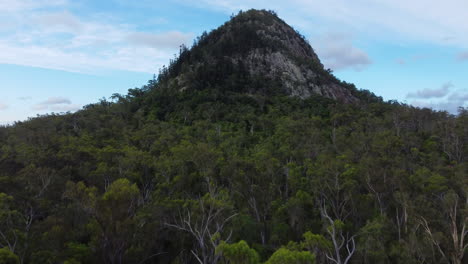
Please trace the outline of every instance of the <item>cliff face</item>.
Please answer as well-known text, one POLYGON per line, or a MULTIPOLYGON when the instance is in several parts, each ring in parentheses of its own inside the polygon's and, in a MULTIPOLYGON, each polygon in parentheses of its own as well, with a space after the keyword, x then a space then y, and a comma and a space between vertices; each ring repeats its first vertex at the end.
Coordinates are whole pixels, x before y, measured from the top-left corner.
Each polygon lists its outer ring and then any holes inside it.
POLYGON ((270 11, 249 10, 238 14, 219 28, 201 36, 191 50, 182 50, 179 59, 172 64, 163 76, 169 85, 182 90, 194 87, 198 89, 202 89, 207 86, 218 86, 222 88, 239 92, 256 93, 278 93, 305 98, 315 94, 347 103, 359 102, 350 89, 344 85, 328 72, 324 68, 318 57, 305 38, 270 11))

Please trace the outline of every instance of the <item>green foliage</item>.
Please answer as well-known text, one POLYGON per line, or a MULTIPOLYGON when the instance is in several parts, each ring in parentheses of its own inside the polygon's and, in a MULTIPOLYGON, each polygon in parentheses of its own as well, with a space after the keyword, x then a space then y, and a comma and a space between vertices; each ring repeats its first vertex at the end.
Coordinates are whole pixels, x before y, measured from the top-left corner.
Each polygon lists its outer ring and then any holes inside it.
MULTIPOLYGON (((466 162, 448 160, 442 149, 457 135, 465 143, 464 119, 402 106, 369 106, 334 105, 328 100, 301 100, 282 96, 254 97, 239 93, 212 94, 202 90, 178 92, 151 88, 144 96, 136 92, 113 103, 104 101, 72 115, 43 117, 0 130, 1 151, 0 168, 0 230, 5 236, 1 246, 16 245, 14 254, 25 256, 25 262, 51 262, 111 263, 120 259, 125 262, 168 263, 177 260, 183 263, 197 261, 190 250, 199 252, 201 248, 190 232, 169 228, 167 224, 182 223, 190 214, 192 227, 201 226, 209 214, 219 223, 234 215, 225 225, 223 231, 204 236, 204 243, 219 242, 231 235, 232 240, 246 242, 227 245, 245 252, 258 252, 259 258, 265 260, 273 255, 272 249, 285 245, 289 255, 306 251, 315 255, 317 262, 325 262, 335 251, 329 232, 334 231, 349 237, 356 235, 356 253, 350 258, 354 262, 398 262, 411 263, 423 260, 428 263, 440 263, 444 258, 438 250, 433 254, 430 238, 420 225, 425 218, 434 238, 448 254, 454 250, 451 241, 450 213, 457 207, 456 227, 461 231, 466 183, 466 162), (448 127, 439 128, 434 124, 455 123, 451 136, 446 137, 448 127), (324 220, 321 212, 323 204, 333 221, 332 225, 324 220), (24 219, 32 219, 30 226, 25 226, 24 219), (417 122, 427 122, 418 128, 417 122)), ((220 261, 237 261, 223 255, 220 261)), ((208 227, 214 233, 216 224, 208 227)), ((346 250, 342 247, 340 254, 345 256, 346 250)))
POLYGON ((305 233, 304 232, 303 238, 304 236, 304 241, 302 242, 302 246, 310 251, 314 251, 312 250, 316 248, 326 251, 328 251, 332 249, 332 245, 330 241, 326 239, 323 235, 317 234, 313 234, 313 233, 309 231, 305 233))
POLYGON ((7 248, 0 248, 0 264, 19 264, 20 262, 19 258, 7 248))
POLYGON ((31 259, 31 263, 36 264, 51 264, 56 263, 57 259, 57 255, 52 252, 46 250, 42 250, 33 253, 31 259))
POLYGON ((71 264, 81 263, 81 262, 85 263, 89 262, 90 258, 92 255, 92 250, 88 245, 82 244, 75 242, 71 242, 67 244, 66 255, 70 257, 67 261, 71 264))
POLYGON ((292 251, 285 248, 281 248, 276 251, 273 254, 268 260, 265 264, 314 264, 315 262, 315 257, 314 255, 307 251, 292 251))
POLYGON ((440 193, 447 190, 447 179, 439 174, 432 172, 427 168, 421 168, 416 171, 415 174, 410 176, 410 180, 414 187, 419 188, 423 191, 429 193, 440 193))
POLYGON ((223 259, 225 263, 234 264, 256 264, 260 263, 260 259, 258 253, 253 249, 251 249, 245 241, 241 240, 241 241, 232 244, 228 244, 223 241, 216 249, 216 253, 222 255, 223 259))
POLYGON ((388 263, 387 256, 388 252, 387 251, 386 245, 391 239, 391 227, 387 219, 383 216, 380 216, 367 222, 365 226, 361 228, 360 232, 358 245, 360 250, 369 262, 376 263, 388 263))
POLYGON ((80 264, 82 263, 74 259, 69 259, 63 262, 65 264, 80 264))

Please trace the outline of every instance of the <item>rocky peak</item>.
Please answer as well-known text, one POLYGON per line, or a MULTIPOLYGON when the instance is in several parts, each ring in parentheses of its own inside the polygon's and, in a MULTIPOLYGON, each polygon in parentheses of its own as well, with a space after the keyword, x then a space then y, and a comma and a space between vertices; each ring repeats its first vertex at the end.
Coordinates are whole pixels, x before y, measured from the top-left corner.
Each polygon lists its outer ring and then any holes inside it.
POLYGON ((328 71, 324 67, 316 54, 305 38, 282 20, 273 11, 259 10, 250 10, 245 12, 241 12, 223 25, 209 33, 205 33, 197 39, 191 50, 182 48, 178 59, 172 62, 168 68, 163 70, 161 80, 169 86, 182 90, 193 88, 200 89, 211 87, 239 92, 270 94, 278 93, 303 98, 316 94, 347 103, 357 102, 358 100, 353 93, 353 88, 347 86, 338 80, 328 71))

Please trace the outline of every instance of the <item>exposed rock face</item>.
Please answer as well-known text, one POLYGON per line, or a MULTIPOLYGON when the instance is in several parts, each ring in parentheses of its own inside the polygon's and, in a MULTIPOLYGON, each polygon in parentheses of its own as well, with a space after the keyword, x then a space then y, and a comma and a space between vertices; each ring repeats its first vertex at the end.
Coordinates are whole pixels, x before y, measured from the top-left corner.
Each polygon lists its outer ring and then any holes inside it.
POLYGON ((280 52, 276 52, 265 55, 260 54, 253 50, 246 58, 239 58, 239 60, 243 60, 252 75, 259 75, 268 76, 272 78, 279 77, 286 93, 292 96, 297 96, 301 98, 305 98, 309 97, 313 94, 317 94, 329 98, 348 103, 357 102, 357 98, 354 97, 349 90, 333 82, 320 83, 320 75, 305 65, 299 65, 292 59, 280 52), (258 62, 260 61, 265 62, 261 64, 258 62))
POLYGON ((239 57, 238 60, 244 60, 251 74, 261 74, 265 76, 275 77, 279 77, 284 88, 289 95, 304 98, 311 96, 313 93, 337 100, 349 103, 358 101, 349 90, 332 81, 321 83, 320 75, 329 74, 319 70, 323 70, 323 66, 315 52, 305 39, 291 27, 275 16, 269 22, 272 23, 268 25, 262 17, 273 16, 270 12, 262 11, 250 10, 252 17, 247 23, 256 23, 260 29, 256 30, 258 37, 266 40, 272 43, 276 42, 281 43, 282 49, 275 52, 265 52, 260 49, 255 49, 249 52, 245 58, 239 57))
MULTIPOLYGON (((222 83, 229 79, 238 78, 233 76, 244 76, 246 72, 250 79, 262 80, 265 84, 272 80, 279 85, 282 93, 303 98, 316 94, 347 103, 354 103, 359 101, 353 94, 351 89, 347 87, 325 70, 314 50, 302 36, 273 13, 268 11, 249 10, 234 17, 222 26, 208 34, 201 37, 198 43, 189 53, 186 60, 182 62, 184 69, 174 75, 172 83, 177 85, 179 89, 188 89, 190 84, 207 77, 207 72, 214 72, 210 75, 220 75, 216 81, 222 83), (213 65, 213 69, 209 69, 209 65, 213 65)), ((255 93, 257 88, 253 87, 242 88, 246 92, 255 93)))

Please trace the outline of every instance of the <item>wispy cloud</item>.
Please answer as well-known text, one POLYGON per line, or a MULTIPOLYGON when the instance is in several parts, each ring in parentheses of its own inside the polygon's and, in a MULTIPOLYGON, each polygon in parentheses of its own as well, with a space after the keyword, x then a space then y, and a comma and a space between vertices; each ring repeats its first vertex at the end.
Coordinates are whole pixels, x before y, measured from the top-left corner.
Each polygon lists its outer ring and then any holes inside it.
POLYGON ((170 31, 172 32, 167 32, 160 34, 154 34, 142 32, 134 32, 130 33, 126 36, 126 40, 130 43, 143 46, 151 47, 168 48, 170 49, 176 47, 181 44, 186 42, 188 40, 193 38, 193 34, 189 33, 184 33, 176 31, 170 31))
POLYGON ((31 100, 33 98, 30 96, 20 96, 22 97, 18 97, 17 99, 23 101, 31 100))
POLYGON ((398 59, 396 59, 395 62, 400 65, 404 65, 408 62, 404 59, 400 58, 398 59))
MULTIPOLYGON (((315 21, 320 18, 328 27, 342 28, 342 30, 349 30, 372 36, 374 38, 389 40, 398 43, 405 41, 422 41, 440 45, 455 45, 459 47, 466 47, 468 40, 468 23, 466 23, 466 11, 468 7, 468 2, 461 0, 435 0, 431 1, 421 0, 414 0, 410 1, 404 0, 361 0, 357 1, 337 0, 320 1, 316 0, 292 0, 288 1, 272 0, 268 1, 264 0, 253 1, 249 0, 199 0, 196 5, 209 7, 231 13, 240 9, 253 8, 263 8, 267 7, 279 11, 282 16, 291 21, 298 17, 302 21, 315 21), (424 6, 424 13, 420 10, 424 6), (457 36, 448 38, 446 36, 457 36)), ((186 1, 187 4, 193 5, 194 1, 186 1)))
POLYGON ((427 99, 434 98, 440 98, 444 97, 449 94, 450 90, 453 86, 452 82, 448 82, 443 84, 440 88, 432 89, 428 89, 428 88, 416 91, 415 93, 408 93, 406 97, 409 98, 427 99))
MULTIPOLYGON (((446 111, 450 113, 455 114, 458 112, 459 107, 467 107, 468 105, 467 104, 468 100, 465 98, 464 100, 460 100, 460 98, 449 98, 439 101, 432 101, 416 100, 411 102, 410 104, 414 106, 428 108, 430 108, 438 110, 446 111)), ((468 92, 467 95, 468 97, 468 92)))
POLYGON ((0 102, 0 111, 6 110, 9 106, 5 104, 0 102))
POLYGON ((454 101, 467 102, 468 100, 468 91, 459 91, 455 92, 448 97, 448 99, 454 101))
POLYGON ((431 108, 438 110, 444 110, 449 112, 453 114, 457 113, 459 107, 467 107, 468 101, 468 90, 459 89, 451 92, 450 89, 455 86, 450 82, 444 84, 438 89, 426 89, 418 91, 413 96, 409 96, 406 98, 413 98, 415 99, 409 103, 415 106, 431 108))
POLYGON ((456 55, 456 59, 459 61, 468 61, 468 51, 464 51, 466 52, 461 52, 456 55))
POLYGON ((64 0, 0 0, 0 11, 7 12, 21 11, 25 11, 50 7, 54 7, 61 6, 65 5, 68 1, 64 0))
POLYGON ((315 39, 313 45, 326 67, 336 70, 351 68, 358 71, 363 69, 372 63, 372 61, 366 53, 353 45, 351 36, 344 34, 332 33, 328 33, 315 39))
POLYGON ((0 32, 0 63, 13 64, 63 70, 74 72, 96 73, 96 71, 111 69, 141 72, 153 73, 170 59, 180 44, 189 44, 193 36, 189 33, 175 31, 151 33, 137 30, 136 25, 114 22, 106 22, 98 17, 83 17, 66 10, 68 6, 66 1, 58 0, 47 1, 43 0, 33 1, 21 0, 17 2, 12 0, 0 0, 0 6, 12 4, 4 15, 0 16, 0 24, 8 24, 11 28, 0 32), (46 7, 60 6, 63 11, 55 11, 46 7))
POLYGON ((51 112, 52 111, 59 112, 73 112, 78 110, 81 109, 81 106, 76 104, 70 104, 68 105, 57 105, 50 107, 51 112))
POLYGON ((64 109, 69 107, 72 103, 70 99, 62 97, 50 97, 50 98, 37 104, 32 107, 33 110, 45 110, 52 109, 50 110, 57 109, 64 109))
POLYGON ((64 33, 79 34, 83 32, 86 28, 86 24, 79 20, 80 19, 69 12, 64 11, 62 12, 54 12, 42 14, 34 17, 31 22, 35 22, 44 31, 50 33, 64 33))
MULTIPOLYGON (((72 2, 68 0, 0 0, 0 12, 4 13, 0 18, 0 27, 10 27, 9 34, 0 34, 0 63, 7 63, 80 72, 94 72, 98 69, 114 69, 153 73, 170 59, 181 43, 189 44, 193 36, 190 32, 173 31, 161 32, 147 32, 138 30, 136 25, 116 22, 108 23, 97 17, 79 15, 71 11, 72 2)), ((230 14, 242 9, 267 7, 279 11, 281 17, 301 27, 308 36, 329 31, 341 30, 355 34, 364 34, 376 39, 383 39, 396 42, 416 40, 442 45, 452 45, 466 47, 468 43, 468 26, 466 22, 464 10, 468 9, 468 2, 461 0, 430 1, 420 0, 407 1, 403 0, 361 0, 353 2, 342 0, 319 1, 315 0, 292 0, 287 2, 276 0, 260 0, 256 1, 244 0, 202 0, 198 2, 174 0, 179 3, 213 9, 230 14), (325 27, 314 27, 318 22, 325 27), (426 8, 421 12, 421 6, 426 8)), ((342 38, 337 43, 329 42, 321 47, 316 48, 327 66, 336 70, 350 68, 361 71, 372 62, 367 53, 350 39, 342 38)), ((457 60, 467 60, 467 55, 463 52, 457 56, 457 60)), ((144 5, 152 6, 153 2, 144 0, 144 5)), ((117 0, 134 4, 134 1, 117 0)))
POLYGON ((415 55, 403 58, 397 58, 395 61, 396 63, 400 65, 404 65, 408 64, 425 60, 430 58, 430 56, 423 54, 418 54, 416 55, 415 55))
POLYGON ((46 100, 40 103, 40 104, 45 105, 49 105, 66 104, 71 104, 71 100, 67 98, 61 97, 51 97, 46 100))

